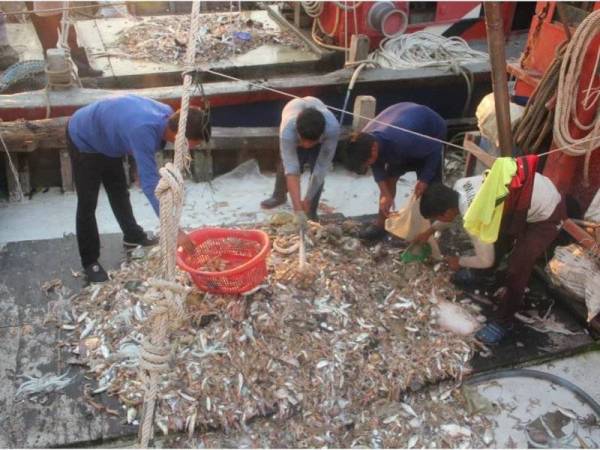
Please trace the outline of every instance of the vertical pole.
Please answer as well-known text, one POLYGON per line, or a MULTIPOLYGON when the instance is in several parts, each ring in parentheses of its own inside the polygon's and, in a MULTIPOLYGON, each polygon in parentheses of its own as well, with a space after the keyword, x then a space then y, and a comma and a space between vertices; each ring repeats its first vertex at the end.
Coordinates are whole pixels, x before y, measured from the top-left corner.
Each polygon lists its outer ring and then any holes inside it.
POLYGON ((502 16, 501 13, 501 3, 497 1, 484 2, 487 37, 491 67, 491 74, 495 105, 495 109, 501 154, 503 156, 512 156, 512 137, 510 121, 508 88, 506 70, 506 64, 505 47, 502 16))

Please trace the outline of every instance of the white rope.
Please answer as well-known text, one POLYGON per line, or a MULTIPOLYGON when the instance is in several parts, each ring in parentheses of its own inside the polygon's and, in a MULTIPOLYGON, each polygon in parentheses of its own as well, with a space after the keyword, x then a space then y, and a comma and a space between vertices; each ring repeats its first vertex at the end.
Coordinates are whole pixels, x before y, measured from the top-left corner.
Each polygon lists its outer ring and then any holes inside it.
MULTIPOLYGON (((588 185, 589 165, 590 156, 595 146, 590 139, 596 138, 600 140, 600 107, 597 106, 597 114, 595 120, 588 125, 582 124, 577 115, 577 104, 579 96, 581 74, 583 65, 591 44, 600 32, 600 9, 587 16, 576 29, 566 49, 560 71, 553 131, 554 142, 563 149, 566 154, 573 156, 585 156, 584 173, 584 184, 588 185), (590 130, 584 138, 576 138, 572 133, 570 127, 571 121, 581 130, 585 131, 590 130)), ((586 104, 586 109, 590 110, 593 103, 599 102, 596 95, 594 102, 586 104)), ((586 91, 586 101, 589 100, 590 85, 586 91)), ((597 65, 599 57, 597 53, 596 60, 597 65)), ((592 80, 595 76, 595 71, 592 75, 592 80)), ((600 51, 597 47, 596 52, 600 51)))
MULTIPOLYGON (((175 329, 185 314, 184 301, 187 289, 176 282, 176 262, 177 240, 184 198, 184 180, 181 172, 189 166, 190 158, 186 133, 189 104, 193 75, 189 69, 184 71, 183 89, 175 148, 174 164, 168 162, 159 172, 161 177, 155 191, 160 205, 160 246, 162 273, 162 279, 149 281, 152 289, 143 297, 145 301, 153 305, 152 314, 149 319, 149 335, 144 339, 140 356, 140 367, 139 376, 145 391, 143 409, 139 432, 140 447, 146 448, 154 433, 154 414, 160 373, 169 369, 170 351, 170 330, 175 329)), ((186 69, 194 68, 198 28, 200 21, 200 2, 195 0, 192 4, 191 20, 186 57, 186 69)))
POLYGON ((382 40, 378 50, 369 55, 369 59, 375 60, 383 67, 398 69, 425 67, 448 67, 476 61, 484 62, 489 61, 489 55, 484 52, 472 49, 464 39, 456 36, 449 38, 423 31, 406 34, 382 40))
POLYGON ((9 151, 7 146, 1 133, 0 134, 0 140, 2 144, 4 150, 6 154, 9 166, 14 178, 16 186, 16 193, 11 193, 8 195, 13 195, 12 201, 13 200, 21 202, 20 201, 24 200, 24 195, 20 181, 19 174, 13 162, 9 151))
POLYGON ((195 65, 197 36, 200 22, 199 5, 199 1, 193 3, 189 36, 185 59, 186 63, 184 70, 183 89, 177 135, 175 143, 175 155, 174 159, 175 165, 179 170, 188 170, 191 159, 189 153, 189 148, 185 133, 187 124, 187 120, 193 75, 192 71, 195 65))
POLYGON ((323 10, 323 5, 324 5, 322 1, 302 1, 301 3, 304 10, 309 17, 314 18, 318 18, 322 14, 323 10))

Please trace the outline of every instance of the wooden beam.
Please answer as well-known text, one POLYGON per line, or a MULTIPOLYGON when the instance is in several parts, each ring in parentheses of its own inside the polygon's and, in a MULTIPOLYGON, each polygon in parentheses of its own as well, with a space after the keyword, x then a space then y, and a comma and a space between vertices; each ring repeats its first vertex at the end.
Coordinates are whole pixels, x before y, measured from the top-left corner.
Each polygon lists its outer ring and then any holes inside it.
POLYGON ((60 117, 56 118, 31 121, 22 120, 10 122, 0 122, 0 131, 8 148, 12 152, 30 152, 37 149, 62 148, 66 148, 66 141, 65 130, 69 117, 60 117))
POLYGON ((465 139, 463 142, 463 146, 469 153, 475 157, 485 165, 488 167, 492 166, 496 159, 497 158, 489 154, 482 149, 476 144, 472 141, 465 139))
POLYGON ((368 36, 360 34, 353 34, 351 37, 350 49, 348 63, 355 63, 358 61, 363 61, 367 59, 369 51, 370 43, 368 36))
POLYGON ((376 109, 376 101, 375 97, 366 95, 358 95, 355 100, 353 110, 353 114, 352 131, 361 131, 371 119, 375 117, 376 109))
POLYGON ((488 44, 490 58, 492 83, 494 96, 496 118, 498 130, 498 135, 502 156, 512 156, 512 149, 513 145, 510 118, 508 85, 507 81, 506 68, 505 42, 503 28, 503 22, 500 2, 496 1, 484 2, 485 19, 488 44))
POLYGON ((70 155, 67 149, 60 149, 60 165, 62 188, 63 192, 68 192, 74 190, 73 176, 73 172, 70 155))

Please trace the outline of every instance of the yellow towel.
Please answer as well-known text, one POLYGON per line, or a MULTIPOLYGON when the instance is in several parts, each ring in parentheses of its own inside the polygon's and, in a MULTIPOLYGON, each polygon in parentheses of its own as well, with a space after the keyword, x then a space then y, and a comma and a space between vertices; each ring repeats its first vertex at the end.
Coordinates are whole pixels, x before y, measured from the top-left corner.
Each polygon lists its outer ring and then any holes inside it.
POLYGON ((504 202, 509 192, 508 187, 517 170, 517 165, 515 159, 508 157, 497 158, 488 174, 465 214, 463 220, 465 230, 478 238, 483 242, 488 243, 494 243, 498 238, 499 231, 503 212, 504 202))

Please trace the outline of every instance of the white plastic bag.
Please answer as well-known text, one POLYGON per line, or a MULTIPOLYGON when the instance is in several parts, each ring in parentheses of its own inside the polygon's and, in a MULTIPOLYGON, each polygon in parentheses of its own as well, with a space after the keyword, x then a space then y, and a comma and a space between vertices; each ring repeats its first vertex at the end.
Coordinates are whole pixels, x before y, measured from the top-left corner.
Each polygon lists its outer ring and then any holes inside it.
POLYGON ((584 219, 588 221, 600 223, 600 188, 596 193, 585 214, 584 219))
MULTIPOLYGON (((424 218, 420 213, 420 200, 413 195, 411 195, 406 204, 399 210, 391 214, 385 221, 385 229, 391 234, 407 241, 412 241, 416 236, 430 228, 431 224, 429 220, 424 218)), ((433 236, 428 241, 432 249, 432 257, 437 260, 441 259, 441 254, 437 242, 433 236)))
POLYGON ((553 258, 548 264, 546 269, 554 283, 562 286, 574 294, 585 302, 588 313, 587 321, 591 321, 600 311, 600 269, 592 257, 587 254, 583 248, 576 244, 572 244, 564 247, 557 247, 553 258))
POLYGON ((424 218, 420 213, 420 200, 412 194, 407 203, 399 210, 391 214, 385 221, 385 229, 392 234, 404 240, 411 241, 418 235, 430 227, 430 221, 424 218))
POLYGON ((587 320, 589 322, 595 318, 600 312, 600 273, 597 273, 587 279, 585 285, 585 300, 588 313, 587 320))

